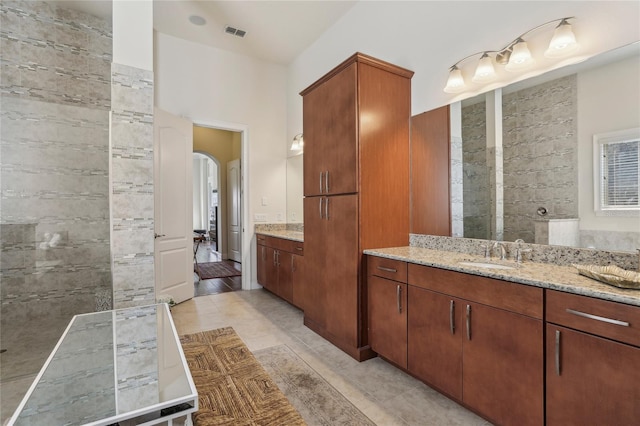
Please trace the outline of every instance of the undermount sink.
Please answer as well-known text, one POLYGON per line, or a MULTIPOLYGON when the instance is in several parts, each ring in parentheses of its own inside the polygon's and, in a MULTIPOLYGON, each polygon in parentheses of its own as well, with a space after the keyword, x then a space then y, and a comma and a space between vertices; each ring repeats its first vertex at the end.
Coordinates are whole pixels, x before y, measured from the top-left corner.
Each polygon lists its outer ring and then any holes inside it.
POLYGON ((505 265, 491 263, 481 262, 470 262, 464 261, 466 262, 459 262, 460 265, 462 265, 482 268, 489 269, 502 269, 506 270, 515 269, 514 267, 505 265))

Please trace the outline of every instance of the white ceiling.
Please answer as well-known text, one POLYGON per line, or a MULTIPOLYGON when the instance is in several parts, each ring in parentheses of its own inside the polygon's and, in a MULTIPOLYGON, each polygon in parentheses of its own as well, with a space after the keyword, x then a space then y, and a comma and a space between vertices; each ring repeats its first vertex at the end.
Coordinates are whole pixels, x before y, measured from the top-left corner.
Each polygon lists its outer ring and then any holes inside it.
MULTIPOLYGON (((284 65, 288 64, 358 2, 356 1, 335 0, 315 1, 228 0, 224 1, 204 0, 153 0, 154 30, 180 38, 284 65), (246 36, 242 38, 226 34, 223 29, 228 25, 247 32, 246 36), (192 24, 188 18, 194 14, 207 20, 203 27, 192 24)), ((59 6, 72 8, 105 18, 111 18, 111 0, 56 0, 59 6)))
POLYGON ((229 1, 193 0, 154 0, 154 28, 160 32, 199 43, 285 65, 289 63, 358 2, 354 1, 229 1), (224 29, 227 25, 247 32, 246 37, 242 38, 224 33, 224 29), (197 26, 189 22, 190 15, 198 15, 206 20, 205 26, 197 26))

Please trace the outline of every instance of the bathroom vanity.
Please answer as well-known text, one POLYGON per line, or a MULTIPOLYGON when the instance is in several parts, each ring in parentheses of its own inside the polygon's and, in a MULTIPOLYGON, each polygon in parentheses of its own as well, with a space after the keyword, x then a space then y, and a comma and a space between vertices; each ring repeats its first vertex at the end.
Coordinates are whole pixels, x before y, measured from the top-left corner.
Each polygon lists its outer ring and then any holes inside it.
POLYGON ((302 231, 272 230, 256 234, 257 248, 257 277, 258 283, 271 292, 297 307, 304 310, 306 297, 304 290, 304 248, 302 231))
POLYGON ((366 250, 370 341, 372 349, 382 357, 496 424, 506 425, 631 424, 640 417, 640 371, 636 366, 640 365, 640 294, 607 286, 579 275, 573 267, 528 262, 518 265, 514 262, 487 262, 480 256, 414 247, 366 250))

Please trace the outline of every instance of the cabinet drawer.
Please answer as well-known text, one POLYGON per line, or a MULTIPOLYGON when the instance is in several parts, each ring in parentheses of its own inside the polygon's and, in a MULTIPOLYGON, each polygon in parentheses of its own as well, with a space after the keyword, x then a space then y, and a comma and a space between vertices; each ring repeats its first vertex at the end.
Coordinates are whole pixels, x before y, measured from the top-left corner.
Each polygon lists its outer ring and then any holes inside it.
POLYGON ((543 289, 539 288, 485 277, 409 263, 408 272, 408 284, 472 301, 539 319, 543 318, 543 289))
POLYGON ((280 250, 292 253, 294 254, 303 255, 304 252, 303 247, 303 243, 291 240, 285 239, 278 239, 277 248, 280 250))
POLYGON ((368 274, 405 283, 407 282, 407 262, 374 256, 367 256, 368 274))
POLYGON ((551 290, 546 290, 546 321, 637 346, 640 346, 640 308, 633 306, 574 294, 551 290))
POLYGON ((262 234, 256 234, 257 245, 267 246, 278 250, 300 255, 304 255, 304 246, 303 242, 296 241, 262 234))

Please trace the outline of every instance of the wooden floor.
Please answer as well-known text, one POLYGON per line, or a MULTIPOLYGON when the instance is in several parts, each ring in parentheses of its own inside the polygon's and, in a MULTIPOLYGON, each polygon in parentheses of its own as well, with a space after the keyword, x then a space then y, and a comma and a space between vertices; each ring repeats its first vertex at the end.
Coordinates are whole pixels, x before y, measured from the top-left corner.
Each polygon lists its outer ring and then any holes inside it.
MULTIPOLYGON (((238 276, 212 279, 206 280, 199 280, 198 275, 194 273, 194 297, 216 294, 241 290, 242 286, 242 277, 238 276)), ((217 252, 215 243, 211 242, 202 242, 198 248, 197 257, 198 262, 214 262, 222 260, 219 252, 217 252)), ((241 270, 241 266, 238 262, 237 269, 241 270)))

